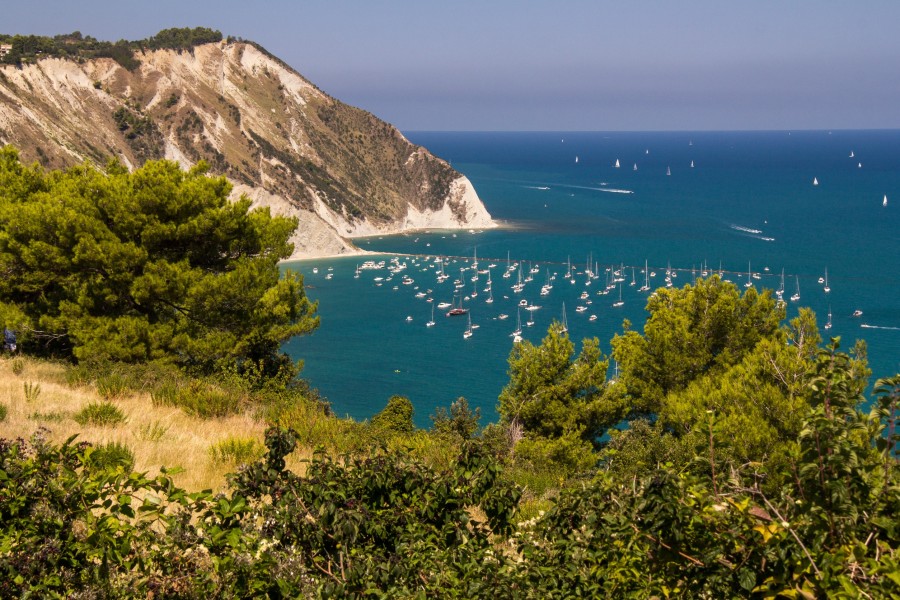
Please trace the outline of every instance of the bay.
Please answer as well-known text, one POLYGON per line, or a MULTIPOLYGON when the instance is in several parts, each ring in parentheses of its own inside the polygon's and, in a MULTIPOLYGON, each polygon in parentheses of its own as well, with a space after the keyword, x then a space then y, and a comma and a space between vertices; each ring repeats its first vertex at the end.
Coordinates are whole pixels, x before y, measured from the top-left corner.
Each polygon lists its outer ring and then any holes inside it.
POLYGON ((569 132, 407 132, 408 139, 424 146, 469 177, 490 212, 504 227, 485 231, 434 231, 356 239, 361 248, 384 255, 300 261, 283 266, 303 273, 309 296, 319 302, 320 327, 314 334, 289 341, 284 350, 306 363, 303 374, 331 403, 335 413, 365 420, 380 410, 394 393, 408 396, 414 404, 416 425, 428 426, 434 410, 462 396, 481 409, 484 422, 496 420, 496 398, 508 378, 506 368, 520 299, 541 309, 521 312, 524 338, 537 344, 565 307, 571 338, 598 337, 604 352, 626 318, 639 328, 645 319, 644 264, 657 276, 648 279, 652 288, 663 286, 666 268, 672 266, 676 287, 721 269, 735 284, 778 289, 784 269, 786 300, 799 285, 801 300, 787 305, 790 319, 801 305, 814 309, 822 326, 830 308, 834 327, 822 335, 840 336, 845 350, 859 337, 867 341, 873 379, 900 373, 900 131, 780 131, 635 133, 569 132), (477 329, 465 340, 466 317, 447 317, 435 307, 435 327, 426 327, 434 304, 453 301, 456 279, 464 280, 463 295, 477 329), (511 290, 519 271, 505 280, 507 258, 538 270, 520 294, 511 290), (354 271, 364 260, 391 261, 407 266, 391 278, 387 269, 354 271), (494 303, 486 304, 487 273, 473 283, 471 265, 477 252, 480 271, 490 268, 494 303), (619 271, 624 281, 603 296, 608 274, 619 271), (436 281, 436 255, 444 256, 447 282, 436 281), (555 274, 552 292, 542 297, 539 289, 555 274), (562 280, 570 260, 576 283, 562 280), (598 278, 586 282, 589 259, 598 278), (819 281, 828 269, 829 294, 819 281), (403 274, 414 281, 403 285, 403 274))

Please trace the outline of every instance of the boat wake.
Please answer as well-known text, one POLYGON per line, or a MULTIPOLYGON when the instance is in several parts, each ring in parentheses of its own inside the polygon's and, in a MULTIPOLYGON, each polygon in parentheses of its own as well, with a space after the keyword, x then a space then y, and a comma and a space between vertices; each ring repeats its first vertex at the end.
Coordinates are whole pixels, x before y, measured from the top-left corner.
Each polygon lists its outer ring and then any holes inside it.
POLYGON ((551 188, 548 186, 523 186, 527 189, 531 189, 540 190, 545 191, 543 190, 548 190, 551 188))
POLYGON ((627 194, 633 194, 634 192, 630 190, 619 189, 613 188, 601 188, 597 191, 612 193, 627 194))
POLYGON ((888 330, 895 331, 900 331, 900 327, 884 326, 871 325, 863 323, 859 327, 870 329, 888 330))
MULTIPOLYGON (((622 194, 634 194, 634 191, 630 190, 604 187, 597 187, 573 185, 559 184, 560 186, 572 189, 577 189, 622 194)), ((603 186, 607 185, 604 181, 599 185, 603 186)))
POLYGON ((775 238, 761 235, 763 232, 762 230, 746 227, 734 224, 729 224, 729 228, 743 235, 764 241, 771 242, 775 241, 775 238))

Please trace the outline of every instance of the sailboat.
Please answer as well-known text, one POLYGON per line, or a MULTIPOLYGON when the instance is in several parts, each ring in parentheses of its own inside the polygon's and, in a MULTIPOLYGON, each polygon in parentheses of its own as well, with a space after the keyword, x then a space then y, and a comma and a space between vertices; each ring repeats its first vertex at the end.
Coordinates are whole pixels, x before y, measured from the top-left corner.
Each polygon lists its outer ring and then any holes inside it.
POLYGON ((853 158, 855 156, 853 151, 851 149, 849 156, 851 158, 853 158))
POLYGON ((748 279, 744 286, 745 288, 749 288, 753 286, 751 279, 752 273, 750 263, 750 261, 748 261, 748 279))
POLYGON ((634 163, 633 167, 633 171, 637 171, 638 169, 638 167, 636 163, 634 163))
POLYGON ((620 168, 620 164, 619 159, 616 159, 614 164, 614 168, 620 168))
POLYGON ((692 160, 691 159, 690 168, 694 168, 695 164, 694 166, 694 161, 692 160))
POLYGON ((618 307, 622 307, 624 305, 624 301, 622 299, 622 286, 618 284, 619 293, 619 297, 618 301, 614 302, 611 306, 618 308, 618 307))
POLYGON ((512 332, 511 337, 513 337, 513 342, 517 343, 522 341, 521 333, 522 335, 521 319, 521 309, 517 309, 517 322, 516 329, 512 332))
POLYGON ((492 295, 492 291, 489 287, 489 297, 484 301, 489 304, 490 304, 494 302, 494 300, 492 295))
POLYGON ((468 324, 466 329, 463 334, 464 339, 467 339, 473 335, 473 331, 471 319, 471 315, 468 315, 468 324))
POLYGON ((577 155, 575 158, 575 163, 577 164, 579 162, 579 158, 577 155))
POLYGON ((670 167, 667 166, 667 170, 666 175, 669 176, 671 175, 671 172, 670 167))
MULTIPOLYGON (((447 317, 458 316, 469 313, 468 309, 463 307, 463 300, 460 295, 460 302, 459 306, 452 305, 452 307, 446 314, 447 317)), ((454 295, 454 303, 456 297, 454 295)))
POLYGON ((648 263, 645 259, 645 267, 644 271, 645 275, 645 283, 638 291, 644 292, 645 291, 649 291, 650 288, 649 283, 649 274, 648 263))
POLYGON ((824 287, 823 289, 825 293, 829 293, 831 290, 828 283, 828 275, 827 266, 825 269, 824 283, 824 287))
POLYGON ((799 279, 798 275, 796 278, 796 292, 790 298, 791 302, 796 302, 800 300, 799 279))
POLYGON ((815 176, 812 183, 814 186, 818 186, 820 184, 815 176))
MULTIPOLYGON (((529 316, 527 321, 526 322, 526 327, 530 327, 534 326, 535 322, 534 317, 535 311, 533 310, 529 310, 529 316)), ((531 309, 531 307, 528 308, 531 309)))
POLYGON ((431 320, 426 323, 426 327, 431 327, 435 325, 436 324, 434 320, 434 306, 432 303, 432 309, 431 320))
POLYGON ((780 287, 775 293, 778 299, 781 300, 785 290, 784 268, 783 267, 781 275, 780 287))
POLYGON ((888 205, 888 200, 886 194, 884 196, 882 205, 885 207, 888 205))
POLYGON ((558 333, 568 333, 567 317, 566 316, 565 305, 563 301, 562 306, 562 319, 560 328, 558 333))
POLYGON ((824 326, 825 331, 826 330, 830 330, 832 327, 832 312, 830 304, 829 306, 828 317, 827 321, 824 326))

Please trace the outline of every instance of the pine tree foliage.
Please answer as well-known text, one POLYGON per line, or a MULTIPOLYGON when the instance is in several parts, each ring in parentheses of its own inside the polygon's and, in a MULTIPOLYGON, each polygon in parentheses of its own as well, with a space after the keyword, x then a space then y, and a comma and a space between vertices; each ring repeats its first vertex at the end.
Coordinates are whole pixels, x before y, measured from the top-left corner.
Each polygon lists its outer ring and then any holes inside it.
POLYGON ((73 357, 78 360, 112 360, 130 362, 163 359, 204 372, 249 360, 273 370, 285 361, 278 348, 288 338, 311 331, 317 324, 314 305, 306 298, 299 275, 281 275, 277 263, 293 251, 289 239, 297 224, 293 219, 271 216, 267 209, 251 209, 248 198, 229 203, 230 184, 222 177, 208 177, 203 163, 186 172, 168 161, 149 162, 131 174, 118 162, 110 162, 104 174, 88 164, 53 173, 22 165, 14 149, 0 150, 0 270, 5 284, 0 288, 0 313, 6 326, 19 330, 25 351, 73 357))

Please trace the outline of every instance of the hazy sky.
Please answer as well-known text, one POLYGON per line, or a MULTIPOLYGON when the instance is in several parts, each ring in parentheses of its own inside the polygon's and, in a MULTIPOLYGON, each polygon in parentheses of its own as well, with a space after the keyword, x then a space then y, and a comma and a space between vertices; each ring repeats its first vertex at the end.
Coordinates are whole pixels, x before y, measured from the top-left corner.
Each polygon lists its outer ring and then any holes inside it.
POLYGON ((203 25, 259 42, 329 94, 367 110, 405 130, 654 130, 900 128, 900 0, 663 1, 401 0, 382 1, 214 0, 4 0, 0 13, 0 32, 50 35, 75 31, 108 40, 145 38, 164 28, 203 25))

